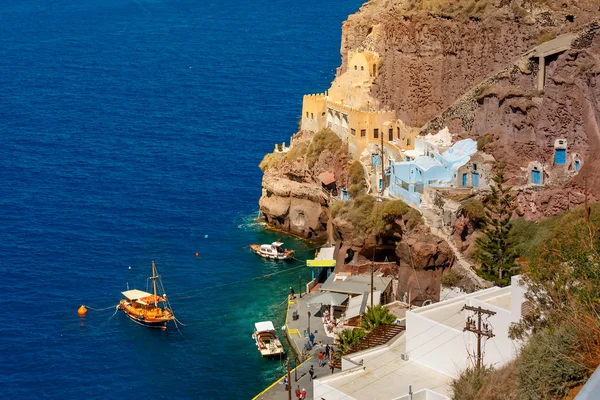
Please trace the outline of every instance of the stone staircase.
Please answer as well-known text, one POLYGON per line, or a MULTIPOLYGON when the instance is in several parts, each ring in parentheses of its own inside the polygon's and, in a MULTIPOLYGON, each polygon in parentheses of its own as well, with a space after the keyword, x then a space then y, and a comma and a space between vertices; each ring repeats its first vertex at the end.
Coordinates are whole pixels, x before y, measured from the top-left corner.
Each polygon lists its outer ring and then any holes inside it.
POLYGON ((454 259, 453 268, 457 268, 477 286, 480 288, 486 288, 492 286, 492 284, 477 275, 469 263, 457 248, 451 236, 444 227, 442 217, 438 211, 438 210, 424 204, 423 203, 420 209, 423 218, 427 226, 429 227, 432 234, 438 237, 446 242, 452 250, 454 255, 454 259))

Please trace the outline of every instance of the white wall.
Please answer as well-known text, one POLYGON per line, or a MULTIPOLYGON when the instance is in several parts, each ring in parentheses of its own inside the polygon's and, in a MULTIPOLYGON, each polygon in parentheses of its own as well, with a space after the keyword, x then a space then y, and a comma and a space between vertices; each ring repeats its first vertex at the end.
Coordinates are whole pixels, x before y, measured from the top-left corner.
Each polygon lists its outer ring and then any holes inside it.
POLYGON ((340 391, 329 386, 326 382, 322 382, 318 379, 313 381, 313 398, 318 400, 322 399, 329 400, 342 400, 340 399, 349 400, 355 400, 354 398, 340 391))
MULTIPOLYGON (((495 336, 490 339, 482 338, 482 348, 484 352, 484 364, 499 367, 516 357, 517 350, 520 346, 520 342, 512 341, 508 336, 508 330, 511 323, 514 322, 511 312, 477 299, 470 299, 471 306, 480 307, 496 312, 496 314, 487 318, 495 336)), ((476 350, 477 346, 477 338, 475 334, 470 334, 470 339, 472 344, 472 348, 476 350)))
POLYGON ((468 357, 467 349, 468 347, 468 334, 432 320, 422 315, 407 311, 406 316, 407 329, 406 334, 406 349, 410 359, 436 371, 451 377, 457 377, 461 371, 467 367, 468 357))

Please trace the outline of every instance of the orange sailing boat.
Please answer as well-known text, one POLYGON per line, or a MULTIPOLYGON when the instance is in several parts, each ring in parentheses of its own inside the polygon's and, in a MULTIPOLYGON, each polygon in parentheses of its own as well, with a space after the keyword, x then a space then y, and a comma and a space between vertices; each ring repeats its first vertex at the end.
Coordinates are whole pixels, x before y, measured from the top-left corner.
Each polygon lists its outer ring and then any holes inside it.
POLYGON ((120 301, 119 308, 133 321, 143 326, 155 328, 159 328, 163 330, 167 330, 167 323, 174 320, 174 315, 164 292, 164 288, 155 266, 154 261, 152 261, 152 276, 147 279, 153 279, 153 294, 135 289, 126 291, 122 293, 125 298, 120 301), (161 296, 157 295, 157 287, 159 287, 164 295, 161 296))

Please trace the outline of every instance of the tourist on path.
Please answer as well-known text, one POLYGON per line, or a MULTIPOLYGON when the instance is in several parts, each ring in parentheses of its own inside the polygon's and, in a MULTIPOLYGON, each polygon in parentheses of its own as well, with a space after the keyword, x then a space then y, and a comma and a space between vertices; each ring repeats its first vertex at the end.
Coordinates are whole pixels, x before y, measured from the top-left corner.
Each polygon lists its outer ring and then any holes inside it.
POLYGON ((311 382, 314 378, 314 367, 312 364, 309 370, 310 380, 311 382))
POLYGON ((301 399, 301 392, 298 384, 296 391, 295 390, 296 399, 299 400, 301 399))
POLYGON ((291 287, 289 288, 290 292, 289 296, 290 300, 296 299, 295 298, 295 293, 293 288, 291 287))
POLYGON ((301 400, 305 400, 306 398, 306 389, 303 388, 302 392, 301 393, 301 400))
POLYGON ((314 345, 315 336, 312 332, 311 334, 310 332, 309 339, 311 343, 311 345, 315 346, 314 345))
POLYGON ((319 363, 319 367, 322 367, 324 364, 323 356, 323 352, 319 352, 318 357, 319 363))
POLYGON ((329 344, 327 344, 325 350, 325 354, 328 359, 329 359, 330 353, 330 348, 329 344))

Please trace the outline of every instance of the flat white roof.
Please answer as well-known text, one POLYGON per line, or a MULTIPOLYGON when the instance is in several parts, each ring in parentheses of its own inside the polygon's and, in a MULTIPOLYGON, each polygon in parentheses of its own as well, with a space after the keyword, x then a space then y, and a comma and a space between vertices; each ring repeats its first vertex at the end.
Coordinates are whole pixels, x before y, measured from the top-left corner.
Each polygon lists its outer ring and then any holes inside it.
POLYGON ((134 289, 122 292, 123 296, 130 300, 136 300, 150 296, 152 296, 152 294, 140 290, 134 289))
POLYGON ((319 260, 334 260, 334 252, 335 248, 336 247, 333 246, 329 247, 322 247, 319 251, 317 257, 314 259, 319 260))
POLYGON ((423 389, 428 389, 447 396, 451 394, 450 384, 453 379, 411 360, 405 361, 401 359, 401 354, 406 352, 406 337, 403 333, 400 338, 385 351, 376 350, 358 355, 352 360, 358 362, 363 359, 364 370, 348 374, 340 373, 332 375, 327 375, 322 379, 316 379, 315 387, 321 383, 341 392, 357 400, 388 400, 408 394, 409 386, 411 384, 413 393, 423 389))
POLYGON ((262 321, 264 322, 259 322, 255 323, 255 328, 257 332, 272 331, 276 330, 272 322, 270 321, 262 321))

